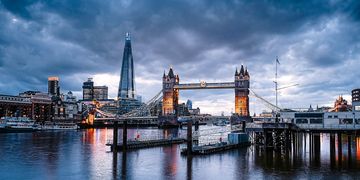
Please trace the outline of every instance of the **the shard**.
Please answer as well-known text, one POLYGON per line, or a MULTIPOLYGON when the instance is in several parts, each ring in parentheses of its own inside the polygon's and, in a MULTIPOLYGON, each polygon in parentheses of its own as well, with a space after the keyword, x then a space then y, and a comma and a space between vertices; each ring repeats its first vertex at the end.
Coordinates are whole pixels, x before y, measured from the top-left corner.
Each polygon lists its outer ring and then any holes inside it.
POLYGON ((132 53, 131 42, 130 34, 126 33, 125 41, 125 45, 124 49, 123 56, 121 71, 119 86, 118 93, 118 99, 125 99, 129 98, 134 99, 135 97, 135 92, 134 71, 134 66, 132 53))

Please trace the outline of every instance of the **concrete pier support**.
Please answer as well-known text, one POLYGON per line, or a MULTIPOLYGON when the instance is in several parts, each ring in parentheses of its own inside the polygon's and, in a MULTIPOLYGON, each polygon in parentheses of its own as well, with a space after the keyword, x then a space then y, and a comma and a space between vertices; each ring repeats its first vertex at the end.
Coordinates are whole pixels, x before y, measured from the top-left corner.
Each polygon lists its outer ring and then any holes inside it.
POLYGON ((318 133, 314 133, 313 136, 313 159, 314 159, 316 164, 318 165, 320 164, 321 150, 320 134, 318 133))
POLYGON ((335 136, 332 132, 330 135, 330 165, 333 169, 335 166, 335 161, 336 157, 335 152, 336 147, 335 146, 335 136))
POLYGON ((341 135, 342 135, 340 132, 337 134, 338 138, 338 162, 340 168, 342 164, 342 139, 341 135))
POLYGON ((113 134, 113 143, 112 150, 113 152, 117 152, 118 150, 117 146, 118 140, 118 121, 114 121, 113 134))
POLYGON ((126 119, 123 123, 123 146, 122 147, 124 153, 127 149, 127 123, 126 119))
POLYGON ((309 136, 309 154, 310 162, 312 160, 313 152, 313 135, 310 131, 309 136))
POLYGON ((266 130, 264 131, 265 137, 265 144, 266 148, 273 148, 274 144, 273 146, 274 143, 273 142, 273 134, 272 130, 266 130))
POLYGON ((192 153, 192 145, 193 147, 192 142, 192 122, 191 120, 187 122, 187 155, 191 155, 192 153))

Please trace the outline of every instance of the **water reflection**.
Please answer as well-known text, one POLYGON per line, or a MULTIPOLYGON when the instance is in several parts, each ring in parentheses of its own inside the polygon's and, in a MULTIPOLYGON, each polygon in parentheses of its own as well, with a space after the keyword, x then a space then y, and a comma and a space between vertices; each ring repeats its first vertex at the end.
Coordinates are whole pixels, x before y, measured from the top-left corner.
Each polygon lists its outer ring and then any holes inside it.
MULTIPOLYGON (((287 148, 276 149, 266 148, 262 146, 253 146, 211 155, 187 157, 180 156, 180 145, 175 145, 115 153, 110 152, 110 148, 105 146, 108 139, 112 139, 112 129, 89 129, 84 131, 52 132, 40 132, 25 134, 0 134, 0 179, 66 179, 70 177, 76 179, 245 179, 251 178, 262 179, 272 176, 283 178, 291 177, 297 179, 335 178, 341 176, 351 177, 357 175, 360 168, 360 138, 352 134, 343 134, 299 133, 295 134, 293 144, 287 148)), ((136 133, 140 133, 144 136, 175 137, 187 132, 176 129, 160 130, 156 129, 129 129, 129 139, 134 137, 136 133)))

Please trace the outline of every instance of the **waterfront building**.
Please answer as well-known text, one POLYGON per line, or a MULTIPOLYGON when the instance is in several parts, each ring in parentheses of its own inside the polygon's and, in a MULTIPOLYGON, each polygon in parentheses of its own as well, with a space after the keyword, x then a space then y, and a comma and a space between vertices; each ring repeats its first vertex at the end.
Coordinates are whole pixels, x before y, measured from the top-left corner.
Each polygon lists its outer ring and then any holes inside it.
POLYGON ((59 78, 60 77, 55 77, 55 76, 53 77, 48 77, 48 94, 52 96, 59 96, 60 94, 59 78))
POLYGON ((348 102, 341 96, 339 96, 338 99, 336 99, 334 103, 334 107, 329 111, 334 112, 342 112, 351 111, 352 107, 351 109, 351 105, 348 105, 348 102))
POLYGON ((182 103, 178 104, 177 108, 178 116, 189 116, 190 114, 188 108, 185 103, 182 103))
POLYGON ((68 93, 60 97, 53 97, 52 99, 53 103, 52 110, 52 121, 75 121, 79 121, 81 120, 81 116, 79 108, 80 106, 76 98, 70 90, 68 93))
POLYGON ((360 111, 360 89, 356 89, 352 90, 352 105, 353 111, 360 111))
POLYGON ((190 115, 200 115, 200 108, 198 107, 195 109, 188 109, 190 115))
POLYGON ((94 82, 93 82, 92 78, 88 78, 88 80, 84 82, 82 87, 83 89, 83 99, 84 101, 99 100, 104 100, 108 99, 108 87, 106 86, 94 86, 94 82))
MULTIPOLYGON (((51 95, 47 93, 43 93, 39 91, 26 91, 19 94, 19 97, 28 98, 30 99, 32 107, 32 111, 30 117, 31 118, 37 121, 50 121, 52 118, 52 99, 51 95)), ((27 115, 28 117, 30 116, 28 115, 27 115)))
POLYGON ((30 99, 31 98, 17 96, 7 95, 0 95, 0 118, 3 117, 27 117, 31 118, 32 116, 32 103, 30 99))
POLYGON ((125 41, 125 45, 123 55, 121 71, 119 86, 118 91, 118 113, 120 114, 124 114, 134 109, 141 106, 141 98, 140 100, 136 97, 135 92, 134 66, 132 51, 130 34, 126 32, 125 41))

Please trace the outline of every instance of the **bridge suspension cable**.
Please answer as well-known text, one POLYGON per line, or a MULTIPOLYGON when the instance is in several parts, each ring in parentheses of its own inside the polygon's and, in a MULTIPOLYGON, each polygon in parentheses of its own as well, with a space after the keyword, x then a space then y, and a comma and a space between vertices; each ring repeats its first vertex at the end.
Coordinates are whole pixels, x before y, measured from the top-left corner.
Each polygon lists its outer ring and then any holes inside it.
POLYGON ((281 108, 271 103, 262 97, 260 96, 251 89, 249 89, 250 91, 250 95, 252 95, 252 96, 257 98, 261 100, 261 102, 263 102, 265 106, 266 106, 272 110, 276 112, 280 112, 278 111, 283 110, 281 108))
POLYGON ((159 104, 162 99, 162 90, 159 91, 159 92, 146 103, 143 103, 140 107, 136 108, 129 112, 122 115, 120 115, 124 117, 135 116, 147 116, 151 114, 150 111, 153 108, 157 105, 159 104))

